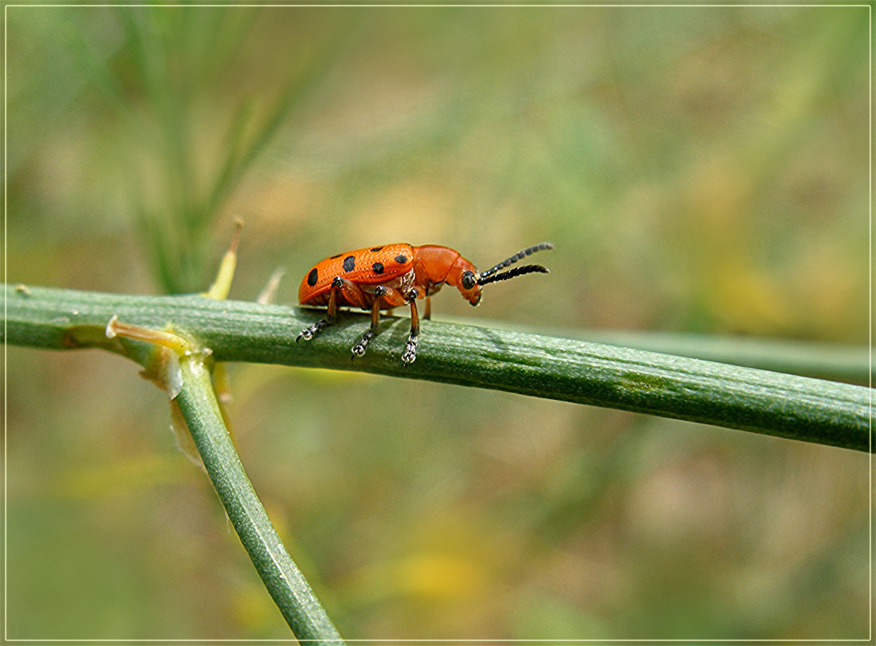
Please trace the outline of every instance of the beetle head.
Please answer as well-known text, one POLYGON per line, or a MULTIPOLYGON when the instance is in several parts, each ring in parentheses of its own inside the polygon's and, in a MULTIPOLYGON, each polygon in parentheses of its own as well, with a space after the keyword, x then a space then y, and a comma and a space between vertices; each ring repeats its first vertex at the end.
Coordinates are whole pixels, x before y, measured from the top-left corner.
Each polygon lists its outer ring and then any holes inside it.
POLYGON ((531 273, 550 273, 546 267, 539 265, 524 265, 505 271, 501 270, 515 263, 519 260, 539 251, 552 249, 553 245, 549 243, 541 243, 523 250, 481 273, 478 273, 473 265, 462 257, 458 258, 450 273, 453 274, 454 281, 449 280, 449 274, 447 282, 456 286, 462 294, 474 307, 480 302, 482 286, 491 283, 510 279, 519 276, 531 273))

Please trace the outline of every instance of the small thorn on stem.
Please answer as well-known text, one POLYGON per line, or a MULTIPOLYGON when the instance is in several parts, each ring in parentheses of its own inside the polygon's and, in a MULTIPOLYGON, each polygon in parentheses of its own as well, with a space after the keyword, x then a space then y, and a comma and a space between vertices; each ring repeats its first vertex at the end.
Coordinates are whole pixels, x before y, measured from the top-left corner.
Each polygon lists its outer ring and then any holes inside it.
POLYGON ((286 271, 280 267, 274 270, 265 286, 257 297, 257 303, 264 305, 273 303, 275 300, 279 285, 280 282, 286 271))
POLYGON ((235 227, 229 247, 224 255, 219 267, 216 278, 214 282, 207 291, 201 295, 216 300, 223 300, 228 297, 236 268, 237 256, 237 251, 243 226, 243 220, 237 217, 234 223, 235 227))
POLYGON ((113 315, 106 325, 105 332, 106 337, 110 339, 121 337, 147 342, 169 348, 181 356, 189 354, 192 350, 192 344, 185 339, 174 333, 121 322, 117 315, 113 315))
POLYGON ((114 339, 117 335, 117 330, 116 326, 118 322, 118 315, 113 315, 107 324, 105 330, 105 334, 108 339, 114 339))
POLYGON ((244 223, 243 219, 239 216, 234 218, 234 229, 233 233, 232 240, 229 247, 229 252, 236 254, 238 248, 242 230, 244 223))

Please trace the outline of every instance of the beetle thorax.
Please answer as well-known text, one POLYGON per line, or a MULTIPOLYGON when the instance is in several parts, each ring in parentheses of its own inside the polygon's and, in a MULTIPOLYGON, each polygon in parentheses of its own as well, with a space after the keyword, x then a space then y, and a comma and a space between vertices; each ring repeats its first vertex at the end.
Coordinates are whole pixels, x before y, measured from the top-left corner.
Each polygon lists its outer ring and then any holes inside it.
POLYGON ((460 256, 459 252, 448 247, 435 245, 426 245, 414 248, 415 256, 414 266, 416 274, 416 283, 425 289, 428 294, 435 294, 445 283, 459 289, 464 298, 475 304, 480 300, 480 289, 476 285, 474 289, 464 289, 462 282, 462 277, 465 272, 470 271, 476 274, 476 269, 469 261, 460 256))
POLYGON ((414 270, 411 270, 391 280, 379 284, 362 286, 362 290, 369 294, 374 294, 376 290, 380 287, 395 289, 406 297, 408 297, 412 289, 415 285, 416 277, 414 270))

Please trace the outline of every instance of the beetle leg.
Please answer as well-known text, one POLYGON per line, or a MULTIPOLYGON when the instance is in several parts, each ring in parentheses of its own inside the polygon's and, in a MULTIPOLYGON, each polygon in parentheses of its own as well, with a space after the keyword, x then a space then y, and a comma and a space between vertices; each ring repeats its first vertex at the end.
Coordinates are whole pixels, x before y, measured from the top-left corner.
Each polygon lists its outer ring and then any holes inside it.
POLYGON ((353 346, 351 360, 358 356, 363 356, 371 339, 379 332, 379 318, 381 297, 385 295, 388 290, 383 286, 377 286, 373 293, 375 296, 371 311, 372 317, 370 329, 364 333, 360 340, 353 346))
POLYGON ((343 279, 337 276, 332 283, 332 288, 329 295, 326 318, 322 319, 311 325, 300 333, 296 339, 296 343, 302 339, 310 340, 323 329, 336 321, 338 308, 337 301, 337 296, 338 292, 343 286, 343 279))
POLYGON ((431 296, 439 292, 444 283, 437 283, 427 282, 425 286, 424 297, 425 295, 425 308, 423 316, 422 315, 423 320, 431 320, 431 296))
POLYGON ((411 308, 411 330, 402 359, 405 366, 413 363, 416 359, 416 353, 418 344, 419 328, 419 318, 416 303, 416 298, 418 294, 417 289, 412 289, 409 294, 409 301, 411 308))

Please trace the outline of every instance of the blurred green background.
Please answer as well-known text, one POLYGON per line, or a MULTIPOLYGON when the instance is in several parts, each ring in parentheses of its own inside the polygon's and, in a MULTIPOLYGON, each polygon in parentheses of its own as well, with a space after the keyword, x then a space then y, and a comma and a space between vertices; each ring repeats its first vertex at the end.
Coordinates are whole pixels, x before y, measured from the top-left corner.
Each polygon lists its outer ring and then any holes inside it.
MULTIPOLYGON (((476 312, 447 289, 434 301, 434 314, 509 321, 535 331, 549 328, 700 332, 866 344, 868 337, 868 7, 188 7, 7 7, 8 282, 126 293, 197 292, 208 285, 237 215, 246 221, 232 299, 253 300, 276 266, 288 270, 278 301, 295 304, 299 280, 316 260, 348 249, 400 241, 447 244, 483 268, 528 245, 550 239, 557 249, 539 258, 553 273, 492 286, 476 312)), ((243 462, 289 548, 346 638, 530 638, 847 639, 868 637, 868 459, 864 454, 614 411, 416 381, 270 366, 234 365, 231 416, 243 462)), ((124 360, 95 351, 63 353, 8 348, 7 630, 10 638, 254 639, 289 636, 205 478, 174 447, 166 398, 124 360)))

